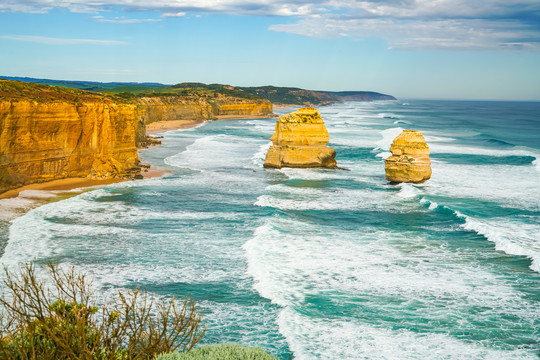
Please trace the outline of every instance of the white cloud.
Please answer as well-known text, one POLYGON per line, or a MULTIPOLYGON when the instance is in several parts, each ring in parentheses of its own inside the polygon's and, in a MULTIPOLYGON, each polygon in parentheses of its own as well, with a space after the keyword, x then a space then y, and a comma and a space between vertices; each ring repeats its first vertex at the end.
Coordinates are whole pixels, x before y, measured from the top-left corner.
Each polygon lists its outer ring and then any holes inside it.
MULTIPOLYGON (((116 9, 132 12, 137 11, 153 11, 161 13, 162 17, 181 17, 189 13, 195 16, 202 13, 287 17, 292 20, 286 23, 270 26, 270 30, 293 33, 304 36, 324 38, 346 36, 359 39, 369 37, 384 39, 393 48, 409 49, 420 48, 453 49, 485 49, 518 48, 538 49, 540 42, 540 1, 536 0, 311 0, 96 0, 1 0, 0 11, 37 12, 47 12, 54 8, 65 8, 75 12, 97 12, 116 9)), ((152 22, 158 19, 128 19, 124 18, 106 19, 100 16, 97 21, 121 23, 152 22)))
POLYGON ((107 19, 102 16, 95 16, 93 17, 96 21, 106 23, 131 24, 136 23, 155 22, 159 22, 163 20, 161 19, 135 19, 131 18, 131 19, 123 17, 116 17, 112 19, 107 19))
POLYGON ((186 12, 167 12, 162 14, 163 17, 184 17, 186 14, 186 12))
POLYGON ((18 41, 39 43, 43 44, 56 45, 79 45, 83 44, 90 45, 124 45, 128 44, 127 42, 112 40, 81 39, 59 38, 45 37, 41 36, 25 35, 4 35, 0 37, 2 39, 18 41))
POLYGON ((299 35, 320 38, 332 38, 346 36, 358 39, 369 38, 377 38, 385 40, 391 49, 421 49, 460 50, 523 49, 540 50, 540 42, 519 39, 534 37, 534 32, 514 21, 494 22, 496 21, 470 19, 454 20, 418 21, 387 19, 346 19, 339 17, 306 18, 294 24, 272 25, 269 30, 293 33, 299 35))

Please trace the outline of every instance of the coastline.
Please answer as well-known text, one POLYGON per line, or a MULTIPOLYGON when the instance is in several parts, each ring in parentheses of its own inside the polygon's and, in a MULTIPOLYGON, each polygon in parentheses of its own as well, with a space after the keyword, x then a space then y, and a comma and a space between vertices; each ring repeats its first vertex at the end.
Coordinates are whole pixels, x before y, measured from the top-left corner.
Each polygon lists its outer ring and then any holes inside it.
POLYGON ((216 116, 216 119, 204 120, 173 120, 152 122, 146 126, 146 134, 150 136, 155 135, 168 131, 182 129, 186 129, 195 127, 207 121, 215 121, 233 119, 269 119, 277 117, 276 113, 269 115, 220 115, 216 116))
MULTIPOLYGON (((35 193, 40 192, 60 193, 73 192, 80 189, 80 193, 87 189, 91 189, 101 187, 112 184, 127 181, 131 181, 131 179, 116 178, 99 180, 84 178, 63 178, 40 183, 35 183, 12 189, 0 194, 0 200, 12 198, 17 198, 22 193, 30 194, 29 190, 35 193)), ((158 122, 147 125, 147 135, 153 135, 164 132, 174 130, 192 128, 204 122, 197 120, 178 120, 176 121, 168 121, 158 122), (162 123, 172 123, 170 124, 160 124, 162 123)), ((140 174, 145 178, 151 178, 163 176, 170 172, 169 170, 151 165, 149 168, 144 166, 140 174)), ((27 194, 24 198, 31 198, 27 194)))
MULTIPOLYGON (((131 179, 116 178, 99 180, 84 178, 65 178, 45 182, 26 185, 18 188, 12 189, 0 194, 0 221, 10 221, 22 215, 35 208, 48 203, 62 200, 76 195, 112 184, 128 181, 138 181, 131 179)), ((146 132, 147 136, 155 136, 162 133, 174 130, 194 128, 204 123, 206 120, 173 120, 154 122, 146 125, 146 132)), ((152 165, 142 165, 141 174, 143 179, 161 177, 171 172, 170 170, 152 165)), ((269 116, 237 115, 221 115, 216 120, 251 118, 270 118, 269 116)))
MULTIPOLYGON (((138 181, 118 178, 100 180, 96 180, 84 178, 67 178, 63 179, 58 179, 46 182, 26 185, 0 194, 0 221, 10 221, 26 213, 31 210, 47 203, 63 200, 67 198, 81 194, 85 192, 101 188, 111 184, 127 181, 138 181)), ((161 177, 169 173, 170 170, 154 166, 148 168, 143 167, 141 174, 144 179, 149 178, 161 177)))

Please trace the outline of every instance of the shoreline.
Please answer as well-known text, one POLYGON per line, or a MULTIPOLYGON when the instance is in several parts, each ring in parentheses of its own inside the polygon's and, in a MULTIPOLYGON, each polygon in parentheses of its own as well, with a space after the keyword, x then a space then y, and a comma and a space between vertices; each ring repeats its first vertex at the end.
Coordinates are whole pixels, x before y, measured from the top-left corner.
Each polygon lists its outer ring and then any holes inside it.
POLYGON ((168 131, 182 129, 186 129, 195 127, 205 122, 205 120, 171 120, 167 121, 161 121, 153 122, 147 125, 146 126, 146 135, 150 136, 154 135, 168 131))
MULTIPOLYGON (((0 221, 10 221, 25 214, 29 211, 45 204, 62 200, 79 195, 85 192, 99 189, 111 184, 135 180, 118 178, 114 179, 96 180, 84 178, 66 178, 64 179, 58 179, 41 183, 34 183, 10 190, 0 195, 0 221)), ((155 166, 148 168, 143 167, 141 173, 143 179, 161 177, 171 172, 170 170, 155 166)))
MULTIPOLYGON (((195 127, 202 124, 207 121, 215 121, 233 119, 270 119, 274 118, 279 115, 273 113, 268 115, 220 115, 216 116, 216 119, 200 120, 170 120, 153 122, 147 125, 146 126, 146 135, 151 136, 156 135, 164 132, 169 131, 181 129, 187 129, 195 127)), ((278 108, 282 108, 279 105, 278 108)), ((283 107, 288 107, 288 105, 283 107)))
MULTIPOLYGON (((80 178, 66 178, 25 185, 5 192, 0 194, 0 220, 6 221, 10 221, 26 213, 31 210, 47 203, 58 201, 109 185, 127 181, 138 181, 133 179, 116 178, 99 180, 78 177, 80 178)), ((209 120, 171 120, 154 122, 146 125, 146 135, 152 137, 170 131, 182 129, 188 129, 196 127, 209 120)), ((161 177, 170 173, 170 170, 149 164, 151 165, 142 165, 141 172, 143 179, 161 177)), ((222 115, 217 117, 217 120, 253 118, 273 118, 275 114, 270 116, 236 115, 222 115)))
MULTIPOLYGON (((59 193, 72 192, 81 188, 80 194, 87 189, 97 188, 116 183, 128 181, 133 181, 132 179, 114 178, 101 180, 78 177, 79 178, 67 178, 59 179, 38 183, 28 184, 5 192, 0 194, 0 200, 18 198, 21 192, 36 191, 40 191, 54 193, 59 193)), ((147 126, 147 135, 151 136, 168 131, 174 130, 191 128, 203 123, 203 121, 193 120, 179 120, 175 121, 167 121, 152 123, 147 126), (166 126, 160 123, 170 123, 166 126), (153 126, 150 125, 157 124, 153 126)), ((148 168, 143 165, 141 171, 141 175, 145 178, 162 177, 171 171, 152 165, 148 168)), ((26 199, 30 196, 24 196, 26 199)))

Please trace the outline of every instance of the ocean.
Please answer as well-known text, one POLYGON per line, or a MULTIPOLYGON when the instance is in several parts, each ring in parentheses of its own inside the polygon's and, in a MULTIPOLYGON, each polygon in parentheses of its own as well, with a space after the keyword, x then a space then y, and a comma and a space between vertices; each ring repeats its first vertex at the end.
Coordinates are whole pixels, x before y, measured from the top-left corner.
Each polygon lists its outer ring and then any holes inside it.
MULTIPOLYGON (((299 169, 262 169, 276 119, 250 119, 207 122, 196 128, 164 132, 163 145, 140 152, 146 162, 172 170, 167 177, 120 183, 36 208, 2 227, 5 249, 0 264, 9 265, 24 261, 53 260, 91 274, 100 293, 106 295, 118 288, 144 287, 160 296, 191 294, 200 307, 208 332, 201 343, 232 342, 261 347, 281 359, 322 360, 367 359, 539 359, 540 344, 540 103, 443 101, 404 101, 352 102, 319 107, 337 154, 338 165, 349 170, 299 169), (423 184, 389 185, 384 178, 384 162, 391 142, 404 129, 421 130, 431 150, 433 177, 423 184)), ((293 111, 294 107, 275 111, 282 114, 293 111)))

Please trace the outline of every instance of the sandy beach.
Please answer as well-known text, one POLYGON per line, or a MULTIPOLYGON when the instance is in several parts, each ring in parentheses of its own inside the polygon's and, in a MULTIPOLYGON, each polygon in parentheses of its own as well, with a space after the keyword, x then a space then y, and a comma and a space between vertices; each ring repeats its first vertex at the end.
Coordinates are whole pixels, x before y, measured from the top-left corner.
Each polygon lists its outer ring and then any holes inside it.
POLYGON ((146 129, 147 135, 154 135, 158 133, 161 133, 165 131, 181 129, 191 128, 203 123, 203 120, 172 120, 168 121, 160 121, 151 123, 146 125, 146 129))
MULTIPOLYGON (((129 180, 119 178, 115 179, 97 180, 82 178, 64 178, 41 183, 30 184, 25 186, 10 190, 4 193, 0 194, 0 221, 9 221, 24 214, 32 209, 48 203, 65 199, 76 195, 108 185, 129 180)), ((143 166, 141 173, 144 178, 152 178, 164 176, 170 172, 168 169, 152 166, 148 168, 143 166)))

